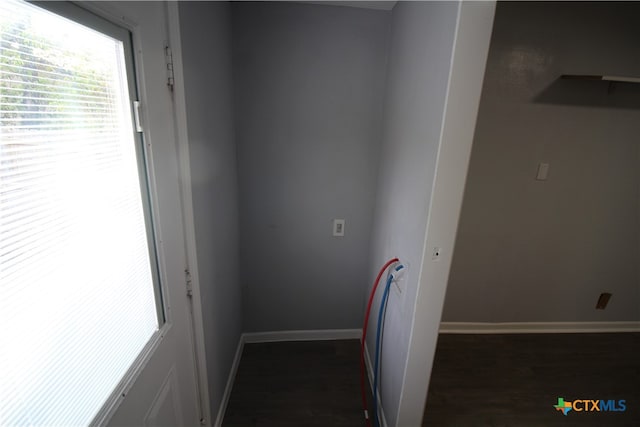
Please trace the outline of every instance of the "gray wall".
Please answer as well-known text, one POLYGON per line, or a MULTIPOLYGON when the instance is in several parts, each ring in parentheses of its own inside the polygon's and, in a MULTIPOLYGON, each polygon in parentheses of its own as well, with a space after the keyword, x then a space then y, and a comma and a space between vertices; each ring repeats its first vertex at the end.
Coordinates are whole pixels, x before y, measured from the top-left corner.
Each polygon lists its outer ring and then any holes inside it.
POLYGON ((244 302, 244 330, 249 332, 361 327, 363 296, 368 279, 367 268, 379 149, 389 17, 389 12, 345 7, 276 3, 233 3, 233 35, 235 120, 237 138, 240 192, 241 274, 244 302), (345 218, 345 238, 332 237, 332 218, 345 218))
MULTIPOLYGON (((410 267, 405 277, 405 290, 401 293, 391 292, 387 308, 381 364, 381 393, 387 421, 393 426, 397 416, 407 356, 424 243, 445 105, 459 3, 449 2, 400 2, 393 8, 392 29, 385 106, 382 154, 370 260, 369 277, 371 282, 380 266, 388 259, 397 256, 410 267)), ((370 322, 367 345, 370 356, 374 356, 377 313, 379 302, 375 302, 370 322)))
POLYGON ((205 337, 208 377, 212 416, 216 418, 242 330, 242 307, 238 271, 239 265, 236 155, 232 115, 232 89, 230 25, 230 8, 228 3, 180 2, 179 6, 186 100, 193 202, 199 274, 205 337))
POLYGON ((498 5, 459 229, 442 321, 506 322, 527 321, 622 321, 640 320, 639 243, 639 160, 640 85, 617 84, 609 94, 607 83, 557 80, 562 73, 640 76, 640 4, 504 2, 498 5), (538 162, 550 162, 549 179, 543 182, 534 180, 538 162), (606 311, 594 310, 600 292, 614 293, 606 311))

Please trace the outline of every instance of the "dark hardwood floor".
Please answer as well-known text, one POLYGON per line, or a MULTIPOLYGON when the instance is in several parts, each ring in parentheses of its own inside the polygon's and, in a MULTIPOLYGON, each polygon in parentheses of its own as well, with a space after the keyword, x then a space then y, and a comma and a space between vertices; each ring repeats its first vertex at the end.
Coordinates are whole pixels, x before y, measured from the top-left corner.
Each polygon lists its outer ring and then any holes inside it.
MULTIPOLYGON (((440 335, 423 424, 430 427, 519 426, 640 426, 640 333, 620 334, 525 334, 503 335, 440 335), (568 401, 580 399, 625 399, 626 412, 569 412, 566 417, 553 408, 559 396, 568 401)), ((316 427, 364 427, 359 392, 359 342, 355 340, 336 341, 282 342, 245 345, 242 358, 223 423, 223 427, 316 427)))
POLYGON ((359 340, 342 340, 338 341, 310 341, 245 344, 242 357, 223 423, 224 427, 266 426, 273 427, 360 427, 364 425, 364 418, 362 413, 359 380, 359 340))
POLYGON ((608 334, 525 334, 503 335, 440 335, 438 343, 423 422, 424 426, 640 426, 640 333, 608 334), (564 416, 553 408, 560 396, 567 401, 590 399, 625 399, 626 412, 569 412, 564 416))

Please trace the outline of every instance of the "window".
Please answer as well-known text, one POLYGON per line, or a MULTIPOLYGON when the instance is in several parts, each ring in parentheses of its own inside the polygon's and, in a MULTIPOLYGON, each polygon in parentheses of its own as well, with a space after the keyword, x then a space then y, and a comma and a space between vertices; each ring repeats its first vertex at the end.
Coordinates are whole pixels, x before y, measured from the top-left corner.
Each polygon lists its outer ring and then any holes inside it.
POLYGON ((133 130, 131 100, 134 93, 130 33, 86 12, 86 26, 22 1, 9 0, 0 2, 0 340, 0 425, 85 425, 91 422, 163 322, 141 136, 133 130))

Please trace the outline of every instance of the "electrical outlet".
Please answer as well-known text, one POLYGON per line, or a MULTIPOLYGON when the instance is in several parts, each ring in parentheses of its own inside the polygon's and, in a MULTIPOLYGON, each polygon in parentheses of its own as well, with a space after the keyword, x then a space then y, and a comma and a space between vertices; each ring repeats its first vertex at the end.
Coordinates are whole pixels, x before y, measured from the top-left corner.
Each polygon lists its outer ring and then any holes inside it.
POLYGON ((333 236, 338 237, 343 237, 345 234, 344 227, 345 229, 345 220, 343 219, 334 219, 333 222, 333 236))

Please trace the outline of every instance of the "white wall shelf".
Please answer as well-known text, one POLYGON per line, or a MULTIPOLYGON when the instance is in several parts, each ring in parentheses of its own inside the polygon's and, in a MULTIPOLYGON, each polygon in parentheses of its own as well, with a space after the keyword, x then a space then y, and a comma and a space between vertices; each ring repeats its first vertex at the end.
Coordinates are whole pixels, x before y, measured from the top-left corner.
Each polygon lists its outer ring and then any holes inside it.
POLYGON ((587 80, 597 80, 611 82, 638 83, 640 83, 640 77, 619 76, 609 75, 583 75, 569 74, 560 75, 562 79, 587 80))

